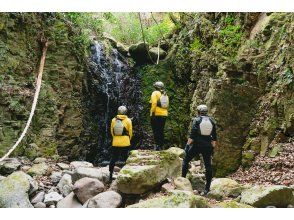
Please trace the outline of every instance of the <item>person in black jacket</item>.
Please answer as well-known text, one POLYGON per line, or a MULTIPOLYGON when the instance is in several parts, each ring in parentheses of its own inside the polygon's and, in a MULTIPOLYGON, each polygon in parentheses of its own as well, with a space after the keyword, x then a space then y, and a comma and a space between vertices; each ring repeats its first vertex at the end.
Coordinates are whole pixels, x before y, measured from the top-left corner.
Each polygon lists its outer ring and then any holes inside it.
POLYGON ((212 166, 211 161, 213 153, 213 150, 216 146, 217 140, 216 125, 212 118, 207 115, 208 110, 206 105, 199 105, 197 108, 198 113, 198 117, 194 119, 191 131, 190 136, 186 145, 185 151, 186 153, 185 157, 183 161, 182 172, 182 176, 185 177, 188 171, 188 167, 189 163, 196 155, 201 154, 203 158, 205 169, 206 184, 204 194, 206 194, 210 191, 210 187, 212 179, 212 166))

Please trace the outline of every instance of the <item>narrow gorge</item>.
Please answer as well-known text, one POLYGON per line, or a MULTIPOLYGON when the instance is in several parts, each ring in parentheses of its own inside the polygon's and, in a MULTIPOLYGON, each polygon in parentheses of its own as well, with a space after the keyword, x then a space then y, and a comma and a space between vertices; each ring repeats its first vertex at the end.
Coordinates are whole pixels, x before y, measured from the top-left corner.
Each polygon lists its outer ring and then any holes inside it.
MULTIPOLYGON (((139 188, 129 192, 125 185, 131 184, 127 178, 129 170, 122 169, 119 175, 118 187, 125 190, 122 201, 119 206, 131 206, 139 201, 137 194, 145 195, 140 198, 145 200, 149 181, 156 181, 156 187, 166 184, 167 179, 176 177, 193 118, 197 116, 196 106, 205 103, 208 107, 209 113, 217 122, 218 144, 213 157, 213 167, 216 187, 214 194, 211 198, 220 201, 227 197, 238 198, 237 203, 246 199, 247 191, 242 198, 243 190, 249 190, 247 183, 270 186, 281 185, 286 188, 276 189, 288 195, 294 184, 294 55, 293 47, 294 13, 179 13, 175 15, 157 15, 163 25, 167 16, 171 27, 168 33, 162 34, 162 27, 155 41, 146 32, 152 30, 152 25, 145 29, 146 36, 141 36, 141 29, 134 29, 139 33, 140 39, 133 42, 123 36, 133 36, 133 32, 120 33, 112 32, 98 22, 100 14, 91 14, 84 17, 78 13, 0 13, 0 157, 4 155, 18 138, 28 118, 35 89, 38 65, 41 54, 40 38, 45 37, 49 42, 40 96, 34 118, 28 133, 16 150, 10 157, 19 160, 19 165, 14 171, 40 164, 32 162, 43 158, 53 171, 60 172, 64 171, 77 181, 86 174, 77 172, 78 167, 94 168, 99 166, 99 174, 92 175, 102 183, 107 176, 105 167, 109 164, 111 142, 110 123, 120 105, 125 105, 128 109, 128 116, 132 119, 134 130, 131 155, 128 161, 129 166, 150 165, 157 167, 161 176, 153 170, 148 173, 152 180, 146 180, 146 173, 142 174, 142 180, 136 179, 139 188), (144 150, 152 150, 154 145, 149 116, 150 98, 155 80, 164 82, 170 99, 170 107, 165 130, 165 151, 156 155, 150 151, 150 155, 145 155, 144 150), (238 189, 225 195, 219 192, 218 184, 238 189), (60 163, 71 164, 69 169, 61 167, 60 163), (138 163, 137 158, 142 158, 142 164, 138 163), (170 168, 166 161, 172 161, 170 168), (76 164, 78 160, 85 164, 76 164), (147 187, 140 189, 141 184, 147 187)), ((204 180, 202 163, 200 158, 196 158, 191 168, 190 181, 194 191, 204 180), (201 171, 197 178, 191 174, 196 170, 201 171)), ((190 206, 209 207, 208 203, 198 198, 182 195, 178 198, 188 201, 190 206)), ((43 181, 46 193, 54 183, 50 180, 49 169, 45 169, 46 181, 34 174, 35 181, 43 181)), ((0 174, 4 176, 13 175, 4 164, 0 164, 0 174)), ((252 204, 243 203, 255 207, 267 206, 268 202, 252 204)), ((145 25, 154 22, 147 12, 145 25)), ((294 202, 293 198, 279 206, 286 207, 294 202)), ((103 18, 112 19, 111 15, 105 13, 103 18)))

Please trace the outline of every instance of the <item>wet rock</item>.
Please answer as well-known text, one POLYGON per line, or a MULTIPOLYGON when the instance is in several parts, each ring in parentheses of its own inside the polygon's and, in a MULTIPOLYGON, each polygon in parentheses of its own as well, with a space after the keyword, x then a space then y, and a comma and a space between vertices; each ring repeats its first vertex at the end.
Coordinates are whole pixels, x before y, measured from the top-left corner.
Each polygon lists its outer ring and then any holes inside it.
POLYGON ((193 192, 192 186, 190 182, 187 178, 181 177, 176 177, 178 178, 174 179, 174 184, 176 189, 179 190, 188 191, 193 192))
POLYGON ((31 208, 33 207, 29 200, 29 194, 31 190, 31 188, 34 188, 31 184, 29 179, 32 178, 28 176, 28 175, 21 171, 18 171, 13 173, 0 182, 0 208, 31 208))
POLYGON ((242 185, 239 184, 234 180, 227 178, 217 178, 212 181, 210 191, 208 194, 208 196, 215 199, 220 200, 226 197, 238 197, 243 189, 242 185))
POLYGON ((34 207, 35 208, 46 208, 46 204, 42 202, 39 202, 35 204, 34 207))
POLYGON ((40 157, 36 158, 33 162, 36 164, 40 163, 44 163, 48 160, 45 158, 40 157))
POLYGON ((193 174, 195 173, 187 175, 187 178, 190 180, 193 190, 196 190, 200 192, 204 191, 206 182, 205 181, 205 174, 199 174, 201 173, 193 174))
POLYGON ((40 192, 34 196, 32 200, 31 201, 32 204, 36 204, 44 201, 45 196, 45 192, 43 191, 40 192))
POLYGON ((27 172, 30 176, 39 176, 46 175, 49 170, 49 168, 47 164, 42 162, 43 163, 38 163, 33 165, 27 172))
POLYGON ((55 204, 59 201, 63 199, 62 195, 58 194, 60 193, 55 192, 51 192, 47 194, 45 194, 44 202, 45 204, 51 206, 49 205, 53 205, 55 204))
POLYGON ((179 157, 175 154, 168 151, 150 151, 136 150, 131 152, 126 164, 120 172, 119 172, 117 180, 118 186, 119 191, 128 194, 141 194, 147 192, 157 186, 162 182, 168 178, 180 176, 181 170, 181 162, 179 157))
POLYGON ((82 167, 93 167, 93 164, 89 162, 85 161, 74 161, 70 163, 70 166, 76 169, 82 167))
POLYGON ((99 168, 82 167, 78 167, 74 172, 72 176, 74 182, 84 177, 94 178, 105 183, 106 182, 109 180, 109 171, 107 167, 99 168))
POLYGON ((20 161, 16 158, 9 158, 5 159, 6 160, 0 162, 0 174, 1 174, 5 175, 10 174, 17 170, 21 165, 20 161))
POLYGON ((125 45, 119 42, 117 42, 117 46, 116 44, 118 52, 125 56, 128 56, 128 52, 129 48, 125 45))
POLYGON ((71 194, 72 188, 73 190, 72 177, 68 174, 64 174, 57 185, 57 187, 62 194, 63 196, 67 196, 70 192, 71 194))
POLYGON ((77 198, 73 192, 71 192, 71 193, 57 203, 57 208, 82 208, 82 204, 79 202, 77 198))
POLYGON ((222 202, 212 205, 213 208, 255 208, 252 206, 248 205, 236 202, 237 201, 225 201, 223 202, 222 202))
POLYGON ((159 196, 161 197, 146 200, 133 205, 127 206, 127 208, 205 208, 209 206, 207 201, 205 198, 186 191, 173 191, 175 192, 171 194, 166 196, 159 196))
POLYGON ((121 205, 122 199, 121 195, 116 192, 112 191, 108 191, 101 193, 94 197, 88 200, 87 207, 90 208, 117 208, 121 205))
POLYGON ((62 177, 62 173, 60 172, 53 172, 50 177, 53 183, 56 184, 60 181, 62 177))
POLYGON ((241 203, 243 203, 256 207, 261 207, 271 206, 282 207, 286 207, 290 204, 294 205, 293 189, 289 187, 284 186, 280 185, 275 185, 271 186, 255 186, 249 189, 243 191, 241 195, 241 203))
POLYGON ((93 197, 98 194, 104 190, 104 184, 100 181, 96 179, 92 178, 85 177, 81 179, 80 179, 74 183, 73 190, 79 201, 83 204, 89 199, 93 197))
POLYGON ((57 163, 57 166, 63 170, 67 170, 70 169, 70 165, 69 165, 65 163, 57 163))

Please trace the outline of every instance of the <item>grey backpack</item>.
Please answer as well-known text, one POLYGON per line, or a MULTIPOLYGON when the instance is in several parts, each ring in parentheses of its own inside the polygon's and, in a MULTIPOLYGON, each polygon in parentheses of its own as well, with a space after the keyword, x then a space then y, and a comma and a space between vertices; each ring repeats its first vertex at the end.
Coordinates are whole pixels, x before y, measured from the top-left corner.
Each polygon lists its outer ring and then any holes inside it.
POLYGON ((125 128, 123 123, 122 120, 121 120, 117 118, 116 117, 115 125, 114 123, 113 131, 115 136, 122 136, 124 133, 125 128))
POLYGON ((162 92, 161 97, 159 99, 157 105, 158 103, 158 106, 164 109, 167 109, 169 105, 169 99, 166 93, 164 92, 162 92))
POLYGON ((213 125, 209 117, 205 116, 201 116, 202 119, 200 124, 199 125, 200 130, 200 134, 204 136, 208 136, 211 135, 213 127, 213 125))

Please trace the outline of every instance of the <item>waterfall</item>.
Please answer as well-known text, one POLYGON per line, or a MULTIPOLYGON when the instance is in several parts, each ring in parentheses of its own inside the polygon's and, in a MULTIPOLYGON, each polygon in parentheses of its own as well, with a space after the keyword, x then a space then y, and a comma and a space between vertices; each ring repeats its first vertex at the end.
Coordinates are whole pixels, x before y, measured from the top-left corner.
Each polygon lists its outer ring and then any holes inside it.
POLYGON ((133 147, 139 146, 139 144, 141 129, 139 121, 139 116, 142 109, 141 100, 140 77, 139 73, 133 70, 129 65, 127 59, 120 54, 116 49, 112 48, 107 50, 103 44, 95 41, 90 47, 91 55, 89 59, 89 67, 85 77, 83 93, 83 113, 84 117, 83 122, 83 131, 81 137, 81 148, 83 148, 82 158, 97 164, 103 163, 109 160, 109 150, 111 146, 111 138, 110 127, 111 119, 117 115, 117 108, 121 105, 125 105, 128 109, 128 116, 132 119, 135 132, 133 147))

